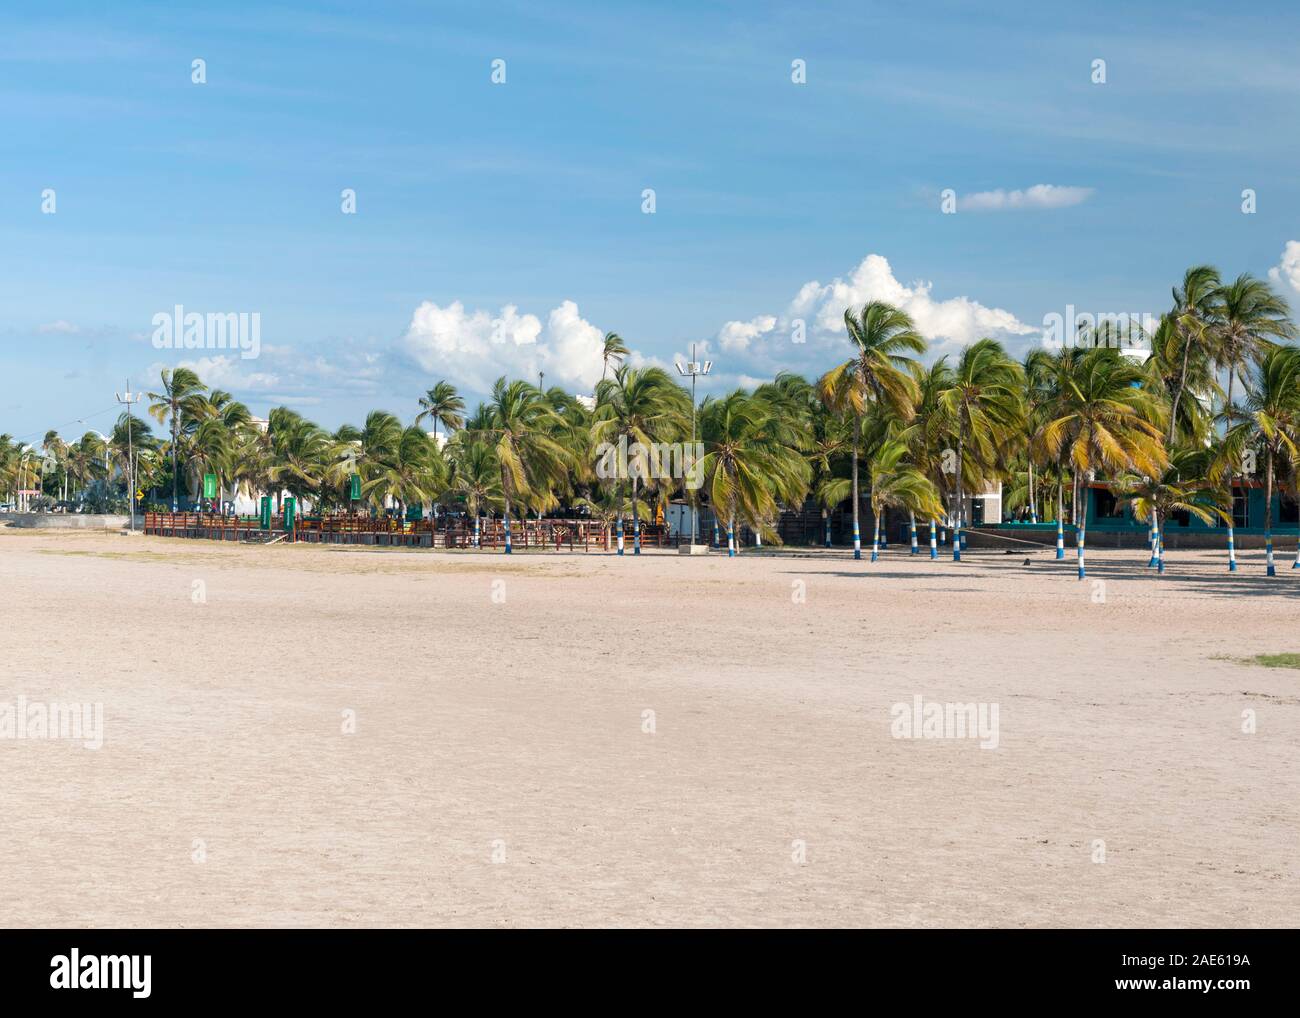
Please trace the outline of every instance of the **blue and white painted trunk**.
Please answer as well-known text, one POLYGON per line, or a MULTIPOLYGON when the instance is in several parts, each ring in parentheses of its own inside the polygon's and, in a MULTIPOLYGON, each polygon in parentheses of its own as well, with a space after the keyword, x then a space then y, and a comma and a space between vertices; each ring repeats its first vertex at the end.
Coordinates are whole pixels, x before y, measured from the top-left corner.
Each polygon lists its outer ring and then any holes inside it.
POLYGON ((634 555, 641 555, 641 535, 639 514, 633 519, 634 537, 634 555))
MULTIPOLYGON (((1227 546, 1229 563, 1228 567, 1230 572, 1236 572, 1238 567, 1235 551, 1234 529, 1231 521, 1227 527, 1227 546)), ((1300 550, 1298 550, 1298 558, 1297 565, 1300 565, 1300 550)))
POLYGON ((827 514, 824 519, 825 525, 825 548, 832 548, 831 525, 829 514, 827 514))
POLYGON ((736 547, 734 533, 734 517, 729 520, 727 531, 728 553, 728 557, 735 557, 736 553, 736 547))
POLYGON ((962 539, 962 529, 964 521, 959 511, 953 522, 953 528, 951 537, 953 552, 953 561, 961 561, 962 539))
POLYGON ((1086 577, 1085 560, 1085 526, 1076 526, 1076 539, 1078 574, 1078 579, 1082 580, 1086 577))
POLYGON ((1061 560, 1065 558, 1063 520, 1058 513, 1057 521, 1056 542, 1056 559, 1061 560))
POLYGON ((910 543, 911 544, 910 551, 910 555, 917 555, 918 551, 917 530, 914 512, 909 511, 910 543))
POLYGON ((512 540, 510 526, 510 515, 508 507, 503 516, 504 540, 504 554, 512 554, 512 540))
POLYGON ((859 522, 855 516, 853 527, 853 556, 855 560, 861 560, 861 543, 859 522))
POLYGON ((929 535, 930 557, 932 560, 938 558, 937 541, 937 521, 931 518, 929 528, 929 535))
POLYGON ((621 556, 625 554, 625 535, 623 518, 620 512, 617 518, 617 554, 621 556))
POLYGON ((1148 541, 1151 553, 1148 565, 1149 568, 1158 566, 1158 529, 1157 525, 1156 514, 1152 512, 1150 518, 1148 536, 1148 541))
POLYGON ((886 519, 882 528, 879 520, 877 520, 876 527, 880 534, 880 547, 883 549, 888 547, 888 523, 886 519))
POLYGON ((720 547, 720 536, 718 520, 715 513, 713 524, 713 547, 720 547))
POLYGON ((1274 556, 1271 530, 1265 534, 1266 564, 1266 575, 1271 576, 1276 576, 1276 571, 1274 561, 1274 556))
POLYGON ((873 546, 870 560, 874 562, 878 560, 879 556, 881 530, 879 514, 875 515, 874 527, 873 546))
POLYGON ((474 541, 474 548, 481 548, 481 534, 480 525, 481 517, 477 514, 475 518, 474 541))

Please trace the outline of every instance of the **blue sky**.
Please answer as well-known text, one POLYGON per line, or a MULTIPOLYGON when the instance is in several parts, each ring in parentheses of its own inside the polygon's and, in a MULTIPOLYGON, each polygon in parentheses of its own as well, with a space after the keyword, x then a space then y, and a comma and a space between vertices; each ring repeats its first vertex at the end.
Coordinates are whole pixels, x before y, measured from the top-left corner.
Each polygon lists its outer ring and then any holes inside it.
POLYGON ((54 4, 8 13, 0 47, 0 223, 6 256, 0 279, 0 430, 23 436, 107 427, 114 388, 155 386, 159 367, 187 361, 260 412, 283 402, 332 427, 378 406, 411 417, 420 392, 445 376, 474 398, 496 375, 546 371, 547 383, 590 392, 599 334, 618 330, 641 362, 667 363, 697 341, 715 362, 715 387, 727 387, 787 368, 814 375, 848 351, 834 325, 845 304, 879 296, 908 306, 941 353, 988 333, 1023 351, 1051 311, 1161 312, 1185 267, 1207 260, 1227 273, 1275 274, 1280 292, 1300 302, 1300 216, 1297 29, 1294 5, 1257 4, 1228 16, 1212 5, 999 5, 995 12, 957 4, 505 4, 138 5, 54 4), (151 317, 179 303, 188 311, 261 313, 261 356, 154 349, 151 317), (357 213, 340 212, 342 189, 355 189, 357 213), (1259 211, 1242 214, 1243 189, 1255 189, 1259 211), (944 188, 957 194, 957 214, 940 212, 944 188), (206 84, 191 82, 193 60, 206 61, 206 84), (806 84, 791 81, 793 60, 806 61, 806 84), (1095 59, 1106 60, 1106 83, 1092 82, 1095 59), (56 212, 42 213, 43 190, 54 189, 56 212), (505 84, 490 80, 496 59, 505 60, 505 84), (642 212, 644 189, 655 190, 655 213, 642 212), (792 342, 794 321, 806 322, 807 342, 792 342))

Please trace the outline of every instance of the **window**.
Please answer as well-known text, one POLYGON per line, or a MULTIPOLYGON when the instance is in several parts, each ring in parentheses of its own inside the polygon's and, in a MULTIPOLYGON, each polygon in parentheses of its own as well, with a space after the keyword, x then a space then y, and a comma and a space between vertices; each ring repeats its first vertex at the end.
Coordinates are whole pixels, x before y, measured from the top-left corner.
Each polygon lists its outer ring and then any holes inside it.
POLYGON ((1236 487, 1232 488, 1232 515, 1234 528, 1245 528, 1249 526, 1248 496, 1247 489, 1236 487))
POLYGON ((1094 489, 1094 515, 1096 519, 1119 519, 1124 517, 1123 510, 1114 494, 1107 489, 1094 489))
POLYGON ((1279 509, 1277 516, 1277 523, 1284 525, 1288 524, 1294 525, 1300 522, 1300 505, 1293 497, 1286 493, 1281 493, 1279 509))

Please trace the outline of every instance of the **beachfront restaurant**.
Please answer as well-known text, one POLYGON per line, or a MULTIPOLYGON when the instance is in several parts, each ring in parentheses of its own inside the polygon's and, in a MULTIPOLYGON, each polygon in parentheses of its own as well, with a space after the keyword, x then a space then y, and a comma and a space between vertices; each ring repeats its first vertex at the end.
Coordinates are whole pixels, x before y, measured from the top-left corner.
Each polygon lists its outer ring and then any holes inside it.
MULTIPOLYGON (((1092 482, 1084 488, 1088 542, 1111 547, 1144 545, 1148 539, 1148 523, 1135 518, 1131 504, 1127 505, 1102 482, 1092 482)), ((1234 484, 1232 512, 1235 542, 1241 547, 1262 547, 1266 516, 1263 483, 1256 480, 1234 484)), ((1162 521, 1162 533, 1167 547, 1219 547, 1226 539, 1227 523, 1221 519, 1206 523, 1186 511, 1173 513, 1169 519, 1162 521)), ((1300 505, 1290 494, 1278 492, 1275 487, 1269 508, 1272 532, 1275 536, 1296 535, 1300 530, 1300 505)), ((1046 531, 1055 532, 1055 522, 1026 523, 1004 523, 1000 529, 1021 533, 1046 531)))

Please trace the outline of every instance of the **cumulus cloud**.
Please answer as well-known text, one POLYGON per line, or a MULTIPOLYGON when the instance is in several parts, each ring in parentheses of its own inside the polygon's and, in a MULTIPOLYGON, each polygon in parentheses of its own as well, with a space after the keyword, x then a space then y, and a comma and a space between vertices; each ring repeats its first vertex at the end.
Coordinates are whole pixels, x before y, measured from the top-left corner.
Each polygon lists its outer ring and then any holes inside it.
POLYGON ((784 367, 805 367, 809 359, 821 361, 826 351, 842 352, 845 333, 844 310, 858 307, 870 300, 882 300, 900 307, 910 315, 935 352, 947 353, 986 335, 1003 340, 1039 333, 1039 329, 1022 322, 1010 311, 986 306, 966 296, 935 299, 932 281, 916 281, 906 286, 895 277, 887 258, 871 253, 848 274, 824 284, 813 280, 801 286, 781 315, 760 315, 748 321, 727 321, 717 333, 717 344, 728 353, 746 355, 752 374, 773 372, 784 367))
MULTIPOLYGON (((263 391, 274 388, 280 384, 279 376, 272 372, 254 370, 249 366, 250 362, 237 355, 218 355, 179 361, 177 365, 193 370, 207 387, 237 392, 263 391)), ((159 363, 152 366, 149 373, 156 375, 165 367, 173 366, 159 363)))
POLYGON ((983 212, 1063 208, 1078 205, 1087 200, 1094 192, 1093 188, 1042 184, 1038 184, 1023 190, 996 190, 972 193, 957 198, 957 211, 979 211, 983 212))
POLYGON ((520 314, 516 305, 504 305, 496 315, 483 310, 468 311, 459 300, 444 307, 427 300, 416 309, 399 347, 426 373, 444 377, 471 392, 488 392, 498 376, 531 379, 545 371, 547 382, 591 391, 603 371, 603 332, 581 317, 576 303, 566 300, 548 313, 545 325, 534 314, 520 314))
POLYGON ((1291 240, 1287 242, 1279 265, 1269 270, 1269 278, 1276 283, 1286 282, 1295 291, 1300 292, 1300 241, 1291 240))
POLYGON ((732 321, 723 326, 718 335, 719 345, 728 352, 744 351, 748 349, 752 341, 771 332, 777 323, 777 317, 769 315, 760 315, 747 322, 732 321))

